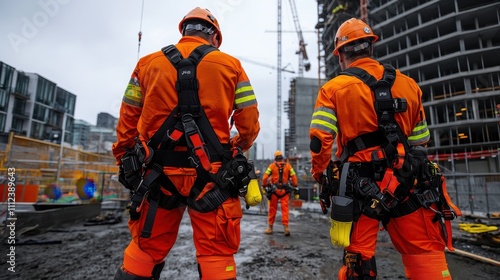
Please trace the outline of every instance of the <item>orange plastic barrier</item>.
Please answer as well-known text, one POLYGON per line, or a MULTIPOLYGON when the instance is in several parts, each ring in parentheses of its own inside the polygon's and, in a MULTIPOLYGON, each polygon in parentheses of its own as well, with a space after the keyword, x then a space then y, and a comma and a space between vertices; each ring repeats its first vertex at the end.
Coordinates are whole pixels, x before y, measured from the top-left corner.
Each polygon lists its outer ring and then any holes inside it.
MULTIPOLYGON (((39 189, 39 185, 32 184, 29 184, 25 185, 16 185, 15 193, 15 197, 10 196, 12 199, 13 197, 15 202, 37 202, 39 189)), ((4 184, 0 184, 0 198, 2 202, 9 202, 8 185, 4 184)))

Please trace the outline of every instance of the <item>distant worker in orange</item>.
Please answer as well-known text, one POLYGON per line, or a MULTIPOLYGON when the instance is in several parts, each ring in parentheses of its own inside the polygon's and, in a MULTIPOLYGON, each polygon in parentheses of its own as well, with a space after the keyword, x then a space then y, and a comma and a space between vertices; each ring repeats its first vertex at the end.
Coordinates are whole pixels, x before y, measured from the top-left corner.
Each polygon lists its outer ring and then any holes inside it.
POLYGON ((293 194, 297 199, 299 194, 298 189, 298 180, 295 171, 289 163, 284 161, 284 158, 282 152, 278 150, 274 154, 275 161, 271 164, 268 167, 264 173, 262 179, 264 189, 269 200, 268 223, 268 228, 265 229, 264 233, 269 234, 273 234, 273 225, 275 221, 278 207, 278 201, 281 205, 282 223, 284 227, 284 232, 285 236, 290 236, 289 223, 289 206, 290 194, 293 194))
POLYGON ((123 97, 117 129, 117 141, 113 146, 113 153, 120 167, 119 181, 131 191, 131 199, 129 227, 132 239, 124 253, 123 263, 116 273, 114 280, 136 280, 159 279, 165 263, 165 259, 176 242, 182 218, 187 209, 191 222, 199 276, 202 280, 225 279, 236 279, 236 266, 234 256, 240 246, 240 221, 242 217, 242 209, 239 196, 244 196, 252 167, 243 154, 251 147, 260 130, 257 103, 253 88, 239 60, 219 50, 222 40, 222 34, 217 20, 210 11, 197 7, 189 12, 180 22, 178 27, 182 37, 178 43, 143 57, 138 62, 123 97), (234 125, 238 133, 230 139, 230 123, 234 125))
POLYGON ((407 278, 412 280, 441 279, 451 279, 444 252, 446 247, 453 251, 450 221, 460 214, 460 210, 453 205, 446 191, 446 183, 439 169, 428 158, 425 146, 430 137, 422 101, 422 91, 414 80, 388 64, 383 64, 373 59, 373 45, 378 38, 366 23, 356 18, 351 18, 340 25, 335 36, 335 47, 333 54, 338 57, 342 72, 322 86, 318 94, 310 127, 310 147, 312 159, 312 175, 323 187, 319 198, 324 214, 331 205, 331 222, 330 235, 332 244, 344 248, 343 265, 338 274, 338 279, 378 279, 375 255, 377 236, 381 224, 387 230, 396 249, 401 254, 407 278), (332 150, 335 139, 337 145, 336 162, 332 161, 332 150))

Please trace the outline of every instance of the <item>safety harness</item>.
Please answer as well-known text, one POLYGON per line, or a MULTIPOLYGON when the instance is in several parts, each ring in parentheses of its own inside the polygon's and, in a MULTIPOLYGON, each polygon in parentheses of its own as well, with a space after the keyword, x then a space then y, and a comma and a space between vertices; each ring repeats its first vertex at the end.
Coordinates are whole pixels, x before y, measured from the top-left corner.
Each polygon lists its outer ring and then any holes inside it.
POLYGON ((279 198, 281 198, 288 195, 293 191, 297 191, 298 190, 290 185, 290 181, 289 180, 287 184, 283 183, 283 173, 285 168, 285 164, 280 164, 277 162, 273 163, 278 169, 278 181, 276 184, 270 185, 266 187, 266 192, 268 196, 269 200, 273 194, 279 198), (280 195, 277 194, 275 190, 282 189, 286 190, 286 192, 280 195))
MULTIPOLYGON (((400 217, 411 213, 423 206, 428 209, 432 209, 436 214, 434 221, 439 221, 443 227, 444 233, 451 237, 451 225, 448 221, 455 218, 459 210, 452 203, 443 184, 442 175, 436 165, 430 161, 424 148, 416 146, 411 146, 394 117, 396 113, 406 112, 407 108, 406 98, 392 98, 391 89, 396 77, 396 70, 390 65, 384 63, 384 74, 382 80, 377 80, 363 69, 357 68, 348 68, 339 74, 357 77, 370 87, 375 97, 374 107, 377 114, 378 130, 364 134, 348 142, 342 153, 341 162, 347 162, 348 158, 357 152, 372 147, 380 146, 380 148, 372 152, 372 163, 355 163, 350 165, 354 169, 350 176, 350 182, 364 201, 362 212, 366 215, 381 220, 386 224, 391 217, 400 217), (431 207, 436 202, 437 210, 431 207), (380 188, 374 181, 380 181, 380 188), (446 229, 443 222, 442 218, 446 221, 446 229)), ((451 238, 447 238, 449 247, 451 248, 451 238)))
POLYGON ((277 163, 275 163, 275 164, 278 169, 279 176, 278 181, 278 188, 282 188, 283 186, 283 178, 284 166, 277 163))
POLYGON ((218 49, 210 45, 202 45, 194 49, 188 57, 184 59, 178 49, 173 45, 162 48, 162 52, 177 70, 176 90, 178 94, 178 104, 150 140, 146 143, 142 137, 137 137, 135 148, 123 157, 122 162, 128 161, 128 156, 136 156, 142 168, 142 179, 138 185, 133 185, 132 195, 130 208, 131 218, 137 217, 145 199, 149 200, 150 204, 141 237, 150 237, 157 208, 173 209, 187 204, 190 208, 203 213, 210 212, 219 206, 230 197, 244 195, 249 181, 248 174, 252 167, 240 150, 235 148, 231 149, 229 144, 221 144, 206 115, 200 103, 198 93, 199 85, 196 76, 196 70, 197 66, 204 56, 218 49), (181 196, 172 182, 163 172, 163 166, 195 168, 197 172, 197 177, 188 197, 181 196), (208 182, 216 182, 215 186, 200 199, 198 197, 208 182), (223 162, 216 174, 209 173, 212 169, 212 162, 223 162), (160 191, 160 185, 173 195, 169 196, 160 191))

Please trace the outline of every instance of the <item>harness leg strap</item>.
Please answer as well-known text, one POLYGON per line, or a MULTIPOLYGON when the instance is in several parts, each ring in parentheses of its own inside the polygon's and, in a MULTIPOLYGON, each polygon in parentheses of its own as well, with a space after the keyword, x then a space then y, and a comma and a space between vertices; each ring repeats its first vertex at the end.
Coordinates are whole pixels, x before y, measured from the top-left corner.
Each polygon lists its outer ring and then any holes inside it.
POLYGON ((143 228, 141 233, 141 237, 145 238, 149 238, 151 235, 156 214, 159 204, 160 197, 160 193, 161 191, 157 188, 151 192, 150 195, 150 203, 149 207, 143 228))

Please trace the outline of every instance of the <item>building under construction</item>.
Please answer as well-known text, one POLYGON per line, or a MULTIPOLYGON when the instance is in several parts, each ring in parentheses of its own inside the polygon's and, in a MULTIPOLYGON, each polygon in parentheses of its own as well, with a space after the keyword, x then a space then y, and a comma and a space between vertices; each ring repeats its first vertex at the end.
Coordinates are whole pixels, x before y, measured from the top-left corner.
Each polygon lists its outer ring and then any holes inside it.
POLYGON ((459 204, 467 206, 472 213, 476 210, 489 213, 492 209, 500 209, 499 197, 500 192, 500 58, 497 54, 500 50, 500 2, 493 0, 392 1, 388 0, 362 1, 340 1, 318 0, 318 23, 316 27, 321 35, 321 54, 324 59, 323 71, 328 79, 334 77, 341 71, 337 58, 333 56, 335 34, 338 27, 346 20, 353 17, 365 19, 379 39, 374 45, 374 57, 382 63, 389 63, 417 81, 423 92, 423 98, 427 121, 431 134, 431 140, 428 145, 430 155, 442 168, 455 194, 459 204))

